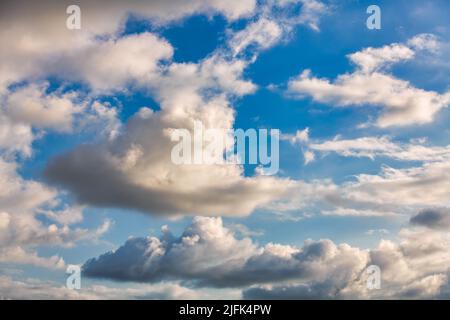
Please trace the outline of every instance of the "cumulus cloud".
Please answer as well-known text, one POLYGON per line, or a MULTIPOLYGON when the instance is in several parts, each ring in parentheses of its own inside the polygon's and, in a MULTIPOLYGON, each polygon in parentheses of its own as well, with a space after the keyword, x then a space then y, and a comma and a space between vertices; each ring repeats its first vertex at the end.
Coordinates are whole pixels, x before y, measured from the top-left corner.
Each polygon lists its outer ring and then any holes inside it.
POLYGON ((14 122, 20 124, 28 124, 32 127, 37 128, 47 128, 61 132, 72 131, 73 115, 82 111, 82 105, 76 103, 75 100, 76 97, 74 93, 67 93, 58 95, 57 93, 47 94, 45 92, 48 88, 48 83, 44 83, 39 85, 33 84, 12 91, 7 95, 5 99, 3 111, 6 116, 14 122))
POLYGON ((49 132, 64 134, 77 134, 81 132, 94 134, 98 137, 113 137, 117 135, 120 129, 117 113, 117 108, 107 103, 101 103, 94 98, 86 97, 75 91, 68 91, 63 87, 56 90, 49 90, 50 84, 46 81, 22 85, 6 90, 0 98, 0 149, 2 157, 11 161, 15 161, 19 158, 30 158, 33 154, 32 143, 42 138, 49 132))
MULTIPOLYGON (((169 63, 155 82, 149 82, 151 92, 162 109, 156 112, 144 107, 130 118, 119 134, 113 138, 96 144, 83 145, 52 160, 47 167, 46 176, 50 182, 70 190, 80 203, 96 206, 129 208, 153 214, 179 215, 183 214, 200 215, 245 215, 262 206, 284 193, 291 183, 291 181, 264 176, 244 177, 242 167, 238 165, 176 165, 171 160, 171 151, 175 143, 171 138, 170 131, 179 127, 193 132, 195 121, 201 121, 205 129, 229 130, 233 128, 234 114, 230 101, 234 98, 254 92, 256 86, 251 82, 243 79, 243 73, 249 62, 245 60, 227 58, 224 52, 220 50, 197 63, 169 63)), ((208 152, 207 146, 203 146, 203 152, 208 152)), ((223 151, 230 151, 225 145, 223 151)))
MULTIPOLYGON (((0 57, 7 62, 1 82, 4 86, 1 92, 5 97, 5 113, 9 121, 24 122, 32 129, 49 128, 59 131, 67 131, 82 124, 88 126, 100 121, 107 127, 103 141, 77 147, 72 151, 53 159, 46 170, 46 175, 50 182, 70 190, 80 203, 95 206, 129 208, 155 214, 173 214, 246 215, 284 193, 291 182, 278 179, 258 176, 251 178, 243 177, 243 168, 239 166, 174 166, 168 157, 174 144, 170 138, 170 130, 177 128, 191 128, 194 121, 202 121, 206 129, 231 129, 234 121, 233 99, 254 92, 257 86, 243 78, 244 69, 254 60, 244 56, 237 59, 236 54, 254 44, 258 47, 275 44, 279 39, 287 18, 288 9, 279 16, 273 16, 273 7, 283 8, 289 4, 264 3, 261 10, 255 11, 255 1, 249 0, 237 3, 203 0, 205 1, 132 2, 125 5, 115 2, 105 5, 82 2, 82 29, 76 32, 54 27, 60 23, 65 24, 64 3, 40 6, 28 5, 32 12, 19 10, 24 4, 4 3, 5 11, 16 18, 12 26, 6 23, 10 18, 5 15, 4 28, 0 36, 6 43, 16 35, 16 39, 0 57), (221 13, 231 20, 256 13, 255 23, 250 22, 243 30, 230 35, 228 47, 219 49, 198 63, 176 63, 172 62, 173 48, 166 40, 149 32, 127 35, 121 35, 127 15, 131 14, 158 24, 165 24, 195 13, 213 14, 221 13), (137 88, 155 97, 162 110, 154 113, 143 107, 122 129, 114 109, 95 100, 95 95, 133 90, 137 88), (87 84, 89 96, 84 99, 82 114, 74 120, 74 115, 82 109, 73 103, 71 93, 48 93, 48 87, 31 84, 22 89, 14 90, 8 86, 21 81, 41 81, 49 76, 71 83, 87 84), (31 14, 33 18, 33 27, 27 21, 31 14), (211 176, 219 178, 212 181, 211 176)), ((318 1, 300 1, 290 4, 298 5, 310 15, 314 9, 318 16, 321 6, 318 1)), ((20 151, 29 155, 32 138, 24 136, 20 151)))
POLYGON ((349 59, 356 64, 356 72, 339 75, 335 81, 313 77, 310 70, 305 70, 297 77, 290 80, 288 86, 288 93, 294 96, 302 98, 309 96, 316 101, 338 106, 350 106, 371 105, 383 107, 383 112, 378 118, 376 123, 379 127, 400 126, 429 123, 441 109, 447 107, 450 102, 450 93, 441 94, 434 91, 428 91, 415 87, 407 81, 397 78, 385 70, 391 64, 412 59, 415 55, 417 50, 433 47, 436 39, 428 35, 420 35, 407 42, 411 44, 420 43, 420 45, 394 44, 379 48, 368 48, 350 55, 349 59))
POLYGON ((86 45, 78 49, 73 50, 61 56, 60 62, 53 62, 52 66, 48 68, 51 73, 68 80, 85 82, 95 91, 100 92, 121 91, 134 85, 140 87, 149 86, 162 71, 159 63, 164 60, 172 58, 173 48, 167 41, 159 38, 151 33, 145 32, 139 34, 126 36, 115 39, 99 40, 93 41, 86 45))
POLYGON ((57 192, 38 182, 21 178, 17 172, 17 163, 8 162, 0 158, 0 183, 2 187, 0 191, 0 261, 21 264, 30 264, 42 267, 53 268, 64 268, 64 261, 61 257, 55 256, 47 258, 38 256, 34 248, 40 245, 71 247, 78 241, 88 241, 97 239, 109 229, 110 221, 107 221, 96 230, 73 228, 69 225, 80 221, 82 214, 78 210, 74 210, 67 206, 64 210, 58 210, 59 201, 57 192), (44 223, 38 215, 46 215, 50 222, 44 223))
POLYGON ((161 238, 132 238, 114 252, 107 253, 98 258, 87 261, 83 267, 84 275, 94 277, 143 282, 156 282, 166 279, 179 279, 191 281, 198 286, 227 287, 240 287, 248 285, 290 280, 296 278, 320 281, 338 273, 340 280, 356 277, 355 271, 364 267, 367 257, 366 253, 345 244, 337 245, 328 240, 307 241, 302 248, 270 243, 262 247, 257 246, 250 238, 237 239, 231 230, 223 226, 221 218, 207 218, 195 217, 193 222, 180 237, 176 238, 166 230, 161 238))
POLYGON ((171 148, 170 129, 192 127, 192 120, 201 120, 207 128, 232 129, 234 114, 231 104, 232 99, 256 91, 256 86, 242 77, 251 60, 231 58, 227 50, 218 50, 198 63, 172 63, 173 48, 166 40, 152 33, 122 35, 124 24, 129 13, 158 24, 167 24, 192 14, 223 14, 229 21, 253 14, 256 2, 252 0, 235 2, 211 0, 191 1, 170 1, 132 2, 124 5, 118 1, 103 3, 81 2, 82 16, 82 29, 75 33, 65 28, 67 2, 50 1, 37 5, 26 2, 2 2, 0 25, 0 41, 6 44, 0 55, 2 61, 0 81, 0 148, 1 152, 0 179, 5 186, 0 192, 1 260, 59 268, 64 264, 59 257, 42 258, 36 255, 35 248, 40 245, 70 246, 79 241, 96 239, 109 229, 110 221, 93 230, 75 228, 71 226, 82 221, 82 206, 71 207, 61 202, 57 191, 36 181, 22 179, 18 173, 17 156, 31 157, 32 143, 46 132, 71 133, 84 130, 97 130, 96 139, 54 159, 48 167, 47 176, 52 182, 63 186, 74 193, 79 202, 96 206, 129 208, 157 214, 217 214, 244 215, 280 196, 291 182, 284 180, 259 176, 246 179, 241 166, 223 166, 175 167, 168 158, 171 148), (115 107, 97 99, 99 95, 107 95, 118 92, 124 93, 137 88, 151 95, 160 103, 161 111, 156 113, 144 107, 122 127, 115 107), (58 88, 46 81, 50 78, 61 82, 58 88))
POLYGON ((88 261, 83 265, 83 271, 86 276, 126 281, 157 283, 164 280, 181 280, 197 287, 234 287, 243 289, 243 297, 253 299, 270 298, 294 299, 305 298, 357 298, 361 299, 374 298, 413 298, 436 297, 447 292, 446 282, 450 264, 449 240, 445 233, 418 230, 411 226, 400 231, 400 243, 384 240, 374 249, 366 250, 343 244, 337 245, 329 240, 307 240, 302 247, 270 243, 260 247, 249 238, 238 239, 229 228, 224 226, 220 218, 197 217, 180 237, 175 237, 164 227, 162 237, 132 238, 114 252, 110 252, 88 261), (370 265, 378 265, 381 270, 382 284, 380 290, 368 290, 367 285, 367 277, 366 268, 370 265))
POLYGON ((70 152, 57 157, 49 164, 46 175, 51 181, 72 191, 81 203, 105 207, 124 207, 154 214, 221 214, 240 215, 249 214, 258 206, 262 205, 279 196, 288 188, 290 184, 276 178, 259 176, 252 178, 243 178, 242 169, 233 165, 174 165, 170 157, 172 143, 161 127, 161 117, 154 113, 143 119, 141 113, 133 118, 127 126, 128 131, 117 139, 104 145, 91 145, 81 146, 70 152), (210 180, 211 175, 221 179, 210 180))
POLYGON ((130 1, 125 4, 120 1, 77 1, 82 11, 82 29, 74 32, 66 28, 66 8, 74 3, 67 1, 47 1, 37 4, 26 1, 2 1, 0 13, 0 41, 5 45, 0 54, 0 58, 3 62, 0 71, 0 94, 10 85, 16 82, 44 77, 55 72, 58 77, 72 76, 81 72, 90 80, 92 85, 98 85, 104 89, 101 81, 106 80, 108 84, 122 79, 127 74, 141 75, 152 62, 151 57, 158 52, 158 44, 146 42, 137 43, 130 39, 119 42, 114 41, 122 31, 127 18, 131 14, 161 24, 167 24, 193 14, 222 14, 231 21, 244 16, 252 15, 256 5, 256 0, 245 0, 237 2, 218 0, 185 0, 165 1, 156 0, 152 1, 130 1), (79 61, 84 61, 83 56, 86 56, 88 63, 80 67, 79 61), (139 59, 142 54, 148 54, 148 60, 139 59), (118 58, 123 64, 110 64, 118 58), (128 45, 130 50, 123 52, 123 47, 128 45), (150 50, 143 48, 145 44, 150 44, 150 50), (91 48, 98 43, 98 50, 91 48), (105 73, 111 75, 111 78, 105 77, 105 73), (88 68, 94 66, 94 70, 88 68), (133 58, 128 60, 123 58, 133 58))
POLYGON ((31 145, 34 139, 32 129, 29 125, 14 122, 10 119, 0 113, 0 149, 5 157, 11 158, 14 154, 19 154, 25 157, 29 157, 32 153, 32 149, 31 145))

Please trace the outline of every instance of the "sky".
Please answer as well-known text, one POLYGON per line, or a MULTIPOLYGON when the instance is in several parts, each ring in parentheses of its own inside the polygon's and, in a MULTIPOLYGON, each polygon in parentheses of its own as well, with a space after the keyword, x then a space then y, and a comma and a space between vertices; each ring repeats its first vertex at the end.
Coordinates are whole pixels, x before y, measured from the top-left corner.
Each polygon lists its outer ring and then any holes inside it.
POLYGON ((449 140, 450 106, 450 30, 448 1, 254 0, 48 1, 1 1, 0 10, 0 298, 13 299, 445 299, 450 297, 450 145, 449 140), (173 129, 194 130, 193 122, 199 121, 208 129, 279 129, 279 170, 273 175, 265 175, 260 165, 176 164, 171 159, 173 129), (66 288, 69 265, 81 266, 81 289, 66 288), (370 4, 381 9, 381 29, 369 29, 366 24, 370 4), (80 9, 80 29, 67 28, 67 7, 76 4, 80 9), (379 289, 368 286, 368 267, 378 266, 381 279, 379 289))

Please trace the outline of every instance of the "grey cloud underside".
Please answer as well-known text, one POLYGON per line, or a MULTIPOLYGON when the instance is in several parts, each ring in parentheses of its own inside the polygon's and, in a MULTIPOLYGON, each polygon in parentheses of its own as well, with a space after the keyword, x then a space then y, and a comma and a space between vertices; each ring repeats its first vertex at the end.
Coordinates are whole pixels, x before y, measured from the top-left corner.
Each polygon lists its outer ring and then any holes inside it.
POLYGON ((249 211, 248 206, 252 199, 257 199, 267 194, 270 198, 270 190, 254 189, 254 182, 236 181, 233 185, 221 186, 208 186, 190 191, 174 191, 167 188, 159 189, 134 183, 125 175, 112 165, 107 152, 102 152, 96 145, 83 145, 69 153, 61 155, 51 161, 46 170, 45 175, 49 182, 62 187, 72 192, 80 203, 99 207, 132 209, 142 212, 156 215, 199 214, 237 214, 249 211), (246 200, 241 198, 243 194, 247 196, 246 200))
MULTIPOLYGON (((211 267, 203 272, 195 270, 195 265, 187 266, 175 258, 180 258, 171 252, 174 245, 180 244, 180 240, 178 242, 165 244, 168 252, 154 268, 146 269, 145 265, 147 257, 144 251, 150 245, 147 238, 136 238, 129 241, 115 252, 105 254, 96 259, 87 261, 83 268, 85 276, 112 279, 122 281, 149 282, 157 282, 165 280, 187 280, 197 287, 216 287, 220 288, 235 287, 289 280, 309 276, 313 271, 308 265, 301 265, 308 259, 302 260, 303 255, 294 256, 292 261, 285 261, 278 257, 267 254, 258 255, 251 257, 238 269, 230 269, 233 263, 232 259, 216 266, 213 261, 211 267)), ((312 246, 327 246, 325 242, 313 243, 312 246)))
POLYGON ((239 199, 242 192, 249 193, 251 189, 238 185, 225 193, 225 188, 210 188, 203 193, 197 191, 195 200, 190 193, 181 193, 168 190, 160 191, 150 187, 141 186, 134 184, 124 175, 119 172, 112 166, 108 166, 109 162, 106 153, 98 152, 97 146, 87 145, 78 148, 73 152, 59 156, 51 162, 46 171, 46 176, 50 181, 70 190, 77 198, 79 202, 101 207, 113 207, 126 208, 156 214, 171 214, 195 212, 196 205, 200 201, 203 206, 214 205, 239 199))
POLYGON ((416 225, 423 226, 427 227, 431 229, 438 229, 450 230, 450 213, 449 209, 445 208, 431 208, 429 209, 423 210, 414 216, 410 220, 411 224, 416 225))

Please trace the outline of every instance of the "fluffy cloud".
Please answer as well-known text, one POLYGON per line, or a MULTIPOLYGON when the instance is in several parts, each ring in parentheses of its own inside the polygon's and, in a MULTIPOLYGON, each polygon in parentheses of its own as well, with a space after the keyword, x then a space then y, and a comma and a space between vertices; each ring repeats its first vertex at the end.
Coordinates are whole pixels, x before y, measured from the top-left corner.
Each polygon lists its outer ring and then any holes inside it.
POLYGON ((146 32, 141 34, 125 36, 117 39, 97 40, 93 41, 77 50, 77 48, 61 56, 60 61, 52 61, 52 66, 48 67, 49 72, 65 79, 85 82, 95 91, 100 92, 121 91, 134 85, 141 87, 148 86, 159 77, 158 76, 162 71, 159 65, 160 61, 171 58, 173 53, 173 47, 166 41, 159 38, 151 33, 146 32))
POLYGON ((59 91, 49 92, 49 82, 40 82, 37 83, 22 85, 6 90, 0 96, 0 149, 2 156, 10 159, 14 159, 19 155, 23 157, 30 157, 32 154, 32 144, 36 138, 40 137, 46 130, 62 133, 67 133, 72 132, 75 117, 83 111, 88 109, 78 98, 77 94, 73 92, 63 92, 59 91))
POLYGON ((14 161, 18 158, 29 158, 33 155, 32 142, 44 137, 46 133, 50 132, 62 134, 76 134, 81 132, 94 133, 101 137, 114 137, 120 129, 120 124, 117 118, 117 109, 109 104, 99 102, 92 97, 86 97, 75 91, 68 91, 63 87, 56 90, 50 90, 50 84, 46 81, 16 86, 5 91, 2 97, 0 94, 0 151, 3 158, 14 161))
POLYGON ((32 129, 29 125, 19 123, 15 123, 10 119, 4 115, 0 114, 0 149, 5 156, 10 157, 16 154, 19 154, 26 157, 31 155, 32 151, 31 145, 34 138, 33 136, 32 129))
POLYGON ((48 258, 38 256, 34 249, 40 245, 71 247, 78 241, 96 240, 109 229, 110 221, 106 222, 96 230, 76 228, 71 228, 70 224, 78 222, 82 219, 81 213, 68 207, 62 211, 57 208, 59 202, 57 192, 35 181, 25 180, 16 173, 17 165, 11 162, 7 162, 0 158, 0 183, 2 187, 0 193, 0 261, 22 264, 30 264, 43 267, 54 268, 60 268, 64 266, 64 262, 62 258, 55 256, 48 258), (46 215, 50 222, 45 224, 39 217, 41 214, 46 215))
POLYGON ((65 1, 46 1, 45 3, 35 4, 28 1, 3 1, 0 16, 0 41, 5 45, 0 54, 0 58, 3 62, 0 71, 0 94, 11 84, 23 80, 35 79, 56 71, 60 77, 69 76, 72 71, 84 72, 91 84, 96 84, 102 87, 101 80, 116 81, 122 79, 125 73, 137 73, 141 75, 152 62, 152 56, 157 52, 158 44, 146 42, 135 43, 128 39, 116 44, 107 39, 116 39, 122 30, 129 14, 133 14, 144 19, 148 19, 160 24, 165 24, 196 13, 209 14, 222 14, 231 20, 252 14, 256 4, 256 0, 246 0, 235 2, 220 0, 187 0, 164 1, 156 0, 154 1, 132 1, 125 4, 119 1, 78 1, 82 14, 82 30, 73 31, 66 28, 66 8, 73 3, 65 1), (81 70, 76 69, 85 54, 88 62, 81 70), (145 62, 141 59, 131 61, 146 53, 149 57, 145 62), (97 51, 91 47, 96 43, 100 44, 97 51), (122 47, 128 45, 130 50, 124 52, 122 47), (119 59, 123 64, 110 63, 119 59), (141 46, 150 44, 150 50, 141 46), (105 78, 105 73, 110 75, 111 79, 105 78), (94 65, 94 70, 85 68, 94 65))
POLYGON ((131 238, 121 248, 87 261, 83 267, 84 274, 88 276, 126 281, 145 282, 159 282, 165 280, 182 280, 199 287, 236 287, 244 289, 243 298, 322 298, 427 298, 434 297, 446 293, 447 274, 450 267, 449 239, 446 234, 413 227, 404 229, 399 233, 401 240, 398 244, 384 239, 375 249, 364 250, 344 244, 336 245, 331 240, 307 241, 299 248, 293 246, 270 243, 264 246, 258 246, 249 238, 237 238, 230 229, 224 227, 220 218, 205 218, 197 217, 180 237, 175 237, 164 227, 162 237, 131 238), (382 281, 380 290, 371 290, 367 288, 367 277, 366 268, 370 265, 380 266, 382 281))
POLYGON ((383 112, 377 120, 377 125, 381 127, 400 126, 429 123, 434 119, 435 114, 450 104, 450 93, 440 94, 436 92, 416 88, 407 81, 399 79, 384 71, 390 64, 411 59, 415 56, 416 51, 412 50, 433 48, 436 40, 428 35, 420 35, 407 42, 411 44, 420 43, 420 45, 393 44, 380 48, 368 48, 356 53, 349 55, 349 59, 356 64, 357 68, 356 72, 339 75, 334 82, 312 76, 310 70, 303 71, 297 78, 291 79, 288 85, 288 92, 293 95, 299 97, 311 96, 316 101, 333 105, 342 106, 362 105, 366 104, 383 107, 383 112))
MULTIPOLYGON (((103 131, 104 141, 80 147, 53 160, 46 170, 49 181, 72 191, 80 203, 96 206, 129 208, 155 214, 172 214, 245 215, 277 198, 286 191, 291 182, 260 176, 249 178, 243 177, 243 168, 239 166, 175 166, 169 158, 173 143, 170 138, 170 130, 177 128, 191 128, 194 121, 202 121, 206 129, 231 129, 234 121, 234 111, 231 105, 232 99, 255 91, 256 85, 243 79, 244 69, 255 59, 236 58, 236 54, 256 42, 257 47, 276 43, 285 27, 277 23, 283 21, 287 11, 279 17, 271 17, 273 7, 284 8, 289 3, 265 3, 257 14, 256 21, 230 37, 229 47, 220 49, 198 63, 172 63, 173 47, 166 41, 149 32, 121 37, 122 28, 128 13, 163 24, 193 13, 221 13, 231 20, 254 12, 255 2, 248 0, 235 5, 228 2, 203 0, 205 1, 132 3, 124 6, 114 2, 103 10, 99 4, 81 3, 83 16, 82 29, 76 32, 54 27, 67 16, 58 14, 61 4, 49 7, 47 11, 40 7, 33 13, 35 28, 26 23, 27 11, 19 15, 19 5, 10 3, 4 7, 25 22, 19 27, 6 27, 7 32, 1 34, 7 41, 16 33, 18 39, 10 50, 3 53, 9 67, 3 71, 4 92, 8 119, 26 122, 32 128, 48 128, 67 131, 74 125, 73 112, 66 95, 44 94, 45 89, 32 85, 20 91, 8 90, 8 85, 24 79, 35 81, 50 76, 66 81, 87 84, 90 95, 107 94, 139 88, 152 95, 160 105, 161 111, 153 113, 144 108, 129 120, 121 133, 114 112, 105 106, 101 106, 90 96, 84 100, 84 109, 77 122, 89 125, 96 121, 95 116, 107 122, 109 133, 103 131)), ((300 6, 309 12, 314 8, 320 9, 317 1, 301 1, 290 4, 300 6)), ((22 149, 29 154, 30 138, 22 149)))
POLYGON ((126 133, 106 145, 93 145, 81 146, 70 152, 55 158, 48 167, 46 175, 51 181, 72 191, 81 203, 106 207, 124 207, 154 214, 221 214, 239 215, 248 214, 256 208, 281 195, 289 186, 288 182, 274 178, 260 176, 252 178, 244 178, 240 167, 233 165, 174 165, 170 157, 172 143, 169 136, 165 136, 160 115, 152 113, 148 110, 133 117, 128 124, 126 133), (214 175, 217 179, 211 180, 214 175))
POLYGON ((58 257, 40 258, 34 250, 38 245, 70 246, 78 241, 96 239, 109 229, 109 221, 94 231, 70 226, 82 220, 82 208, 63 205, 56 191, 37 182, 21 178, 18 172, 17 156, 32 156, 32 142, 47 131, 70 133, 77 130, 99 130, 102 134, 89 145, 82 146, 53 160, 47 171, 49 179, 72 191, 80 202, 96 206, 123 207, 159 214, 247 214, 282 194, 289 185, 288 181, 258 176, 253 178, 244 178, 242 166, 223 166, 175 167, 169 159, 172 142, 168 133, 174 128, 191 128, 193 120, 201 120, 207 128, 228 129, 233 126, 234 112, 231 106, 232 99, 255 91, 256 85, 243 79, 243 72, 251 61, 230 58, 230 52, 219 50, 198 63, 172 63, 173 47, 165 40, 149 32, 125 36, 121 35, 128 13, 162 25, 194 13, 223 14, 230 20, 253 14, 255 0, 237 2, 206 0, 201 1, 174 1, 130 2, 125 6, 118 2, 82 2, 82 29, 76 32, 65 29, 66 3, 58 1, 36 5, 25 2, 3 2, 0 14, 0 41, 6 44, 0 55, 2 61, 0 81, 0 147, 1 151, 0 180, 5 187, 0 191, 1 260, 50 267, 61 267, 64 261, 58 257), (160 103, 161 111, 156 113, 144 107, 122 128, 117 118, 117 109, 96 99, 97 95, 125 92, 136 87, 152 95, 160 103), (57 89, 45 81, 50 78, 62 82, 57 89))
POLYGON ((76 97, 74 93, 56 94, 58 93, 46 94, 45 92, 48 88, 48 84, 44 83, 39 85, 33 84, 10 92, 6 97, 4 103, 4 110, 2 110, 6 116, 14 122, 20 124, 27 124, 35 128, 51 129, 55 131, 65 132, 72 131, 73 115, 82 111, 82 106, 75 103, 76 97))
MULTIPOLYGON (((144 107, 130 119, 119 135, 102 143, 79 146, 74 150, 59 156, 51 161, 46 171, 46 175, 50 182, 57 184, 73 192, 80 203, 96 206, 129 208, 153 214, 178 215, 182 214, 201 215, 244 215, 280 196, 289 188, 290 181, 270 177, 258 176, 247 178, 243 176, 243 167, 236 165, 176 165, 171 160, 171 151, 175 143, 171 139, 170 131, 176 128, 182 128, 193 132, 194 121, 201 121, 205 129, 214 129, 227 130, 232 128, 234 120, 234 111, 230 104, 230 99, 254 92, 255 85, 241 76, 249 62, 244 60, 225 58, 226 54, 220 50, 198 63, 170 63, 165 70, 151 86, 153 95, 160 105, 161 110, 156 112, 144 107)), ((207 153, 207 145, 202 150, 207 153)))
POLYGON ((234 54, 237 54, 252 44, 264 49, 268 48, 274 45, 279 39, 283 33, 282 27, 275 22, 264 18, 262 18, 251 24, 241 31, 236 33, 230 41, 230 45, 233 49, 234 54))

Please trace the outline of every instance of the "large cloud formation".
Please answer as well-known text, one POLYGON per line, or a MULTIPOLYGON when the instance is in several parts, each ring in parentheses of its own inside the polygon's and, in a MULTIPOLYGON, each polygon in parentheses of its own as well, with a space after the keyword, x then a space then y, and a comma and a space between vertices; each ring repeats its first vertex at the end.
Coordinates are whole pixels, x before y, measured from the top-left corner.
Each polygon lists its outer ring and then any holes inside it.
MULTIPOLYGON (((40 257, 36 249, 40 246, 74 246, 78 241, 95 240, 108 230, 111 222, 107 221, 96 229, 89 230, 72 226, 83 221, 83 205, 71 205, 63 191, 19 175, 22 162, 34 156, 33 143, 49 133, 76 135, 82 133, 90 136, 90 145, 78 147, 54 160, 46 171, 50 180, 73 191, 80 203, 130 208, 160 214, 204 213, 247 214, 285 191, 286 181, 261 177, 250 179, 244 177, 242 168, 237 166, 219 167, 176 168, 167 164, 171 143, 166 129, 189 126, 193 119, 201 120, 209 127, 228 129, 234 122, 233 99, 254 92, 257 86, 243 78, 243 72, 252 60, 245 57, 245 53, 232 55, 234 45, 245 50, 249 43, 244 35, 261 31, 246 27, 240 30, 241 37, 234 38, 232 32, 225 50, 218 50, 198 63, 173 63, 174 47, 156 33, 123 34, 130 16, 149 21, 158 29, 194 14, 221 15, 229 22, 242 18, 269 19, 272 6, 279 8, 288 4, 263 3, 264 10, 257 9, 255 0, 231 1, 214 0, 136 1, 78 1, 82 15, 81 30, 66 29, 67 9, 72 1, 46 1, 38 3, 21 1, 2 1, 0 5, 0 41, 3 45, 0 52, 0 180, 2 187, 0 194, 0 261, 30 264, 52 268, 64 268, 64 260, 58 256, 48 258, 40 257), (154 112, 144 107, 124 125, 118 118, 118 107, 101 99, 119 94, 128 94, 136 90, 154 97, 161 105, 161 112, 154 112)), ((306 10, 300 24, 317 23, 322 6, 312 1, 294 1, 288 5, 299 5, 306 10)), ((282 33, 271 40, 272 45, 279 41, 282 33)))
MULTIPOLYGON (((46 176, 50 182, 71 191, 80 203, 95 206, 128 208, 152 214, 181 215, 246 215, 280 197, 293 185, 292 181, 259 175, 244 177, 243 167, 236 165, 176 165, 170 160, 171 150, 175 145, 170 136, 171 129, 180 128, 187 129, 192 133, 194 121, 201 121, 205 129, 228 130, 233 128, 235 114, 231 104, 233 100, 255 91, 257 86, 243 77, 244 71, 260 51, 279 41, 284 33, 285 26, 278 26, 276 20, 269 22, 267 12, 263 10, 255 24, 251 24, 230 37, 226 47, 218 49, 197 63, 177 63, 172 61, 173 48, 166 42, 148 33, 123 37, 114 41, 98 44, 93 52, 88 50, 82 68, 76 67, 72 74, 81 73, 84 79, 93 89, 106 90, 132 83, 148 90, 159 104, 161 110, 156 112, 144 107, 130 119, 122 132, 114 139, 100 143, 81 146, 52 160, 46 171, 46 176), (131 66, 115 67, 112 58, 99 59, 111 55, 119 60, 132 61, 131 66), (250 58, 240 52, 250 46, 254 56, 250 58), (256 49, 251 46, 256 40, 256 49)), ((210 152, 205 145, 202 152, 210 152)), ((225 146, 222 153, 230 151, 225 146)), ((268 10, 275 4, 269 4, 268 10)))
POLYGON ((114 252, 110 252, 88 261, 83 265, 83 271, 86 276, 126 281, 155 283, 166 280, 181 280, 197 287, 232 287, 243 288, 243 298, 380 298, 409 298, 432 297, 448 293, 447 277, 450 267, 449 239, 443 232, 416 227, 403 229, 400 233, 402 241, 398 243, 382 239, 378 247, 371 250, 364 250, 345 244, 336 245, 331 240, 307 241, 300 247, 270 243, 260 247, 249 238, 237 238, 231 230, 224 226, 220 218, 196 217, 180 237, 174 237, 165 226, 162 237, 132 238, 114 252), (366 268, 370 265, 380 266, 382 279, 381 290, 368 290, 366 268))
POLYGON ((234 121, 234 112, 230 105, 229 97, 238 96, 254 91, 254 84, 240 78, 246 63, 245 61, 224 59, 219 52, 197 64, 170 64, 155 84, 155 95, 161 107, 161 111, 155 112, 147 108, 143 108, 129 120, 122 133, 112 140, 99 144, 81 146, 70 152, 54 159, 47 168, 46 175, 50 181, 62 186, 73 192, 81 203, 106 207, 111 206, 129 208, 156 214, 247 214, 283 193, 288 186, 287 182, 275 178, 259 176, 252 178, 243 178, 243 168, 237 165, 176 165, 171 160, 171 150, 175 144, 171 139, 170 130, 177 128, 185 128, 193 131, 194 121, 201 121, 206 129, 231 129, 234 121), (202 94, 213 88, 218 94, 202 94))

